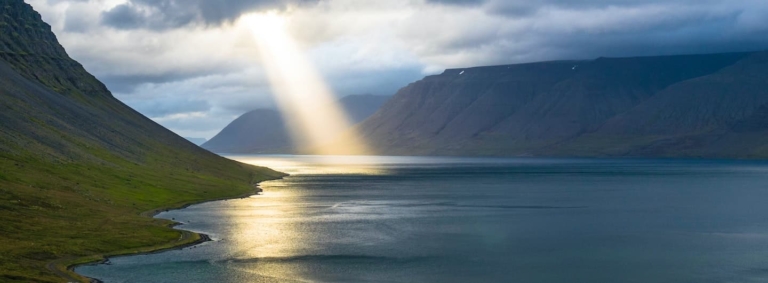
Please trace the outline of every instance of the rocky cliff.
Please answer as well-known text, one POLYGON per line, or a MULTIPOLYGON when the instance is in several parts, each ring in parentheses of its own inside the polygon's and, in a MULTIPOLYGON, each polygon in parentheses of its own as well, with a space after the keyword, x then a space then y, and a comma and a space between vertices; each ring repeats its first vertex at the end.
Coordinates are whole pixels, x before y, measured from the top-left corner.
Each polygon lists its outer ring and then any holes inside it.
POLYGON ((89 95, 92 99, 101 96, 109 96, 109 92, 104 85, 86 71, 80 64, 69 57, 62 46, 58 42, 49 25, 41 20, 41 16, 30 6, 22 1, 10 0, 0 0, 0 35, 0 59, 8 63, 17 73, 30 80, 36 81, 61 94, 69 96, 83 98, 89 95))

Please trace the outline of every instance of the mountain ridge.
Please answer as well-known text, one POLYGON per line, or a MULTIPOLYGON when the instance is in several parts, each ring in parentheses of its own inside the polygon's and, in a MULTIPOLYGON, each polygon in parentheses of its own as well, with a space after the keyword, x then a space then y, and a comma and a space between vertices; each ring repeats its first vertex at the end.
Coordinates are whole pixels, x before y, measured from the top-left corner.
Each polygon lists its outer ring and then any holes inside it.
MULTIPOLYGON (((633 156, 631 148, 607 152, 591 148, 589 152, 577 150, 591 147, 588 141, 578 138, 587 134, 606 135, 610 133, 600 131, 608 121, 639 106, 665 91, 685 82, 717 73, 729 66, 744 74, 749 66, 757 73, 765 72, 766 63, 757 57, 767 52, 743 52, 739 53, 704 54, 645 57, 610 58, 603 57, 593 60, 567 60, 482 67, 449 69, 438 75, 428 76, 401 89, 379 112, 360 124, 357 129, 366 139, 373 142, 373 148, 383 154, 410 155, 486 155, 521 156, 633 156)), ((733 74, 731 84, 723 84, 722 88, 733 88, 747 79, 733 74)), ((764 97, 754 84, 751 88, 755 96, 764 97)), ((633 136, 634 142, 648 137, 633 136)), ((731 156, 724 152, 712 156, 731 156)), ((712 95, 722 96, 722 90, 712 95)), ((694 115, 696 111, 688 111, 689 115, 694 115)), ((665 155, 676 156, 668 151, 665 155)), ((642 125, 621 125, 627 127, 642 125)))

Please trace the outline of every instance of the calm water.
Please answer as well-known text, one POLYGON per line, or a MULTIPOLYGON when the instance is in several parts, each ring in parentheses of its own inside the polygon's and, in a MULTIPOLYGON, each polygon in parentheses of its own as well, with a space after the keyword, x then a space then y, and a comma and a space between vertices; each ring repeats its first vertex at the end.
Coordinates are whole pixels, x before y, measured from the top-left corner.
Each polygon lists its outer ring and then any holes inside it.
POLYGON ((192 248, 156 254, 112 259, 112 265, 77 267, 79 273, 111 282, 533 282, 768 282, 768 162, 736 161, 495 159, 360 157, 235 156, 231 158, 272 167, 295 175, 283 180, 263 183, 265 194, 243 199, 208 203, 158 215, 186 223, 182 228, 209 234, 215 241, 192 248))

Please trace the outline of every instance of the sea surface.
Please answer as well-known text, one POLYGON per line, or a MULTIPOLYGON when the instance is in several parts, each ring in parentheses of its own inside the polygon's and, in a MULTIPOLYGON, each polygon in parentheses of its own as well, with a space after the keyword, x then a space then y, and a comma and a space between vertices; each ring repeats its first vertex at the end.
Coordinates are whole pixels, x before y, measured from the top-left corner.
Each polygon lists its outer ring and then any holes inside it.
POLYGON ((208 234, 215 240, 194 247, 155 254, 112 258, 110 265, 79 266, 76 272, 108 282, 228 282, 239 283, 270 282, 535 282, 768 282, 768 162, 709 160, 502 159, 402 157, 232 156, 235 160, 267 166, 293 174, 285 179, 263 183, 264 194, 242 199, 212 202, 157 215, 185 223, 181 228, 208 234))

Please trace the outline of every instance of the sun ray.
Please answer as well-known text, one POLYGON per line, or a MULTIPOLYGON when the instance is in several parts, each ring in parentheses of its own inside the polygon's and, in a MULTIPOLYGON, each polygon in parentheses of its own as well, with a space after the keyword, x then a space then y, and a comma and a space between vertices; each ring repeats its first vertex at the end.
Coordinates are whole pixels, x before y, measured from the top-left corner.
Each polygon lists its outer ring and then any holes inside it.
POLYGON ((286 19, 275 12, 248 14, 240 20, 252 30, 257 42, 262 63, 266 71, 276 101, 290 129, 294 142, 301 149, 316 154, 365 154, 369 152, 365 144, 352 128, 346 113, 336 101, 336 97, 293 39, 286 30, 286 19))

